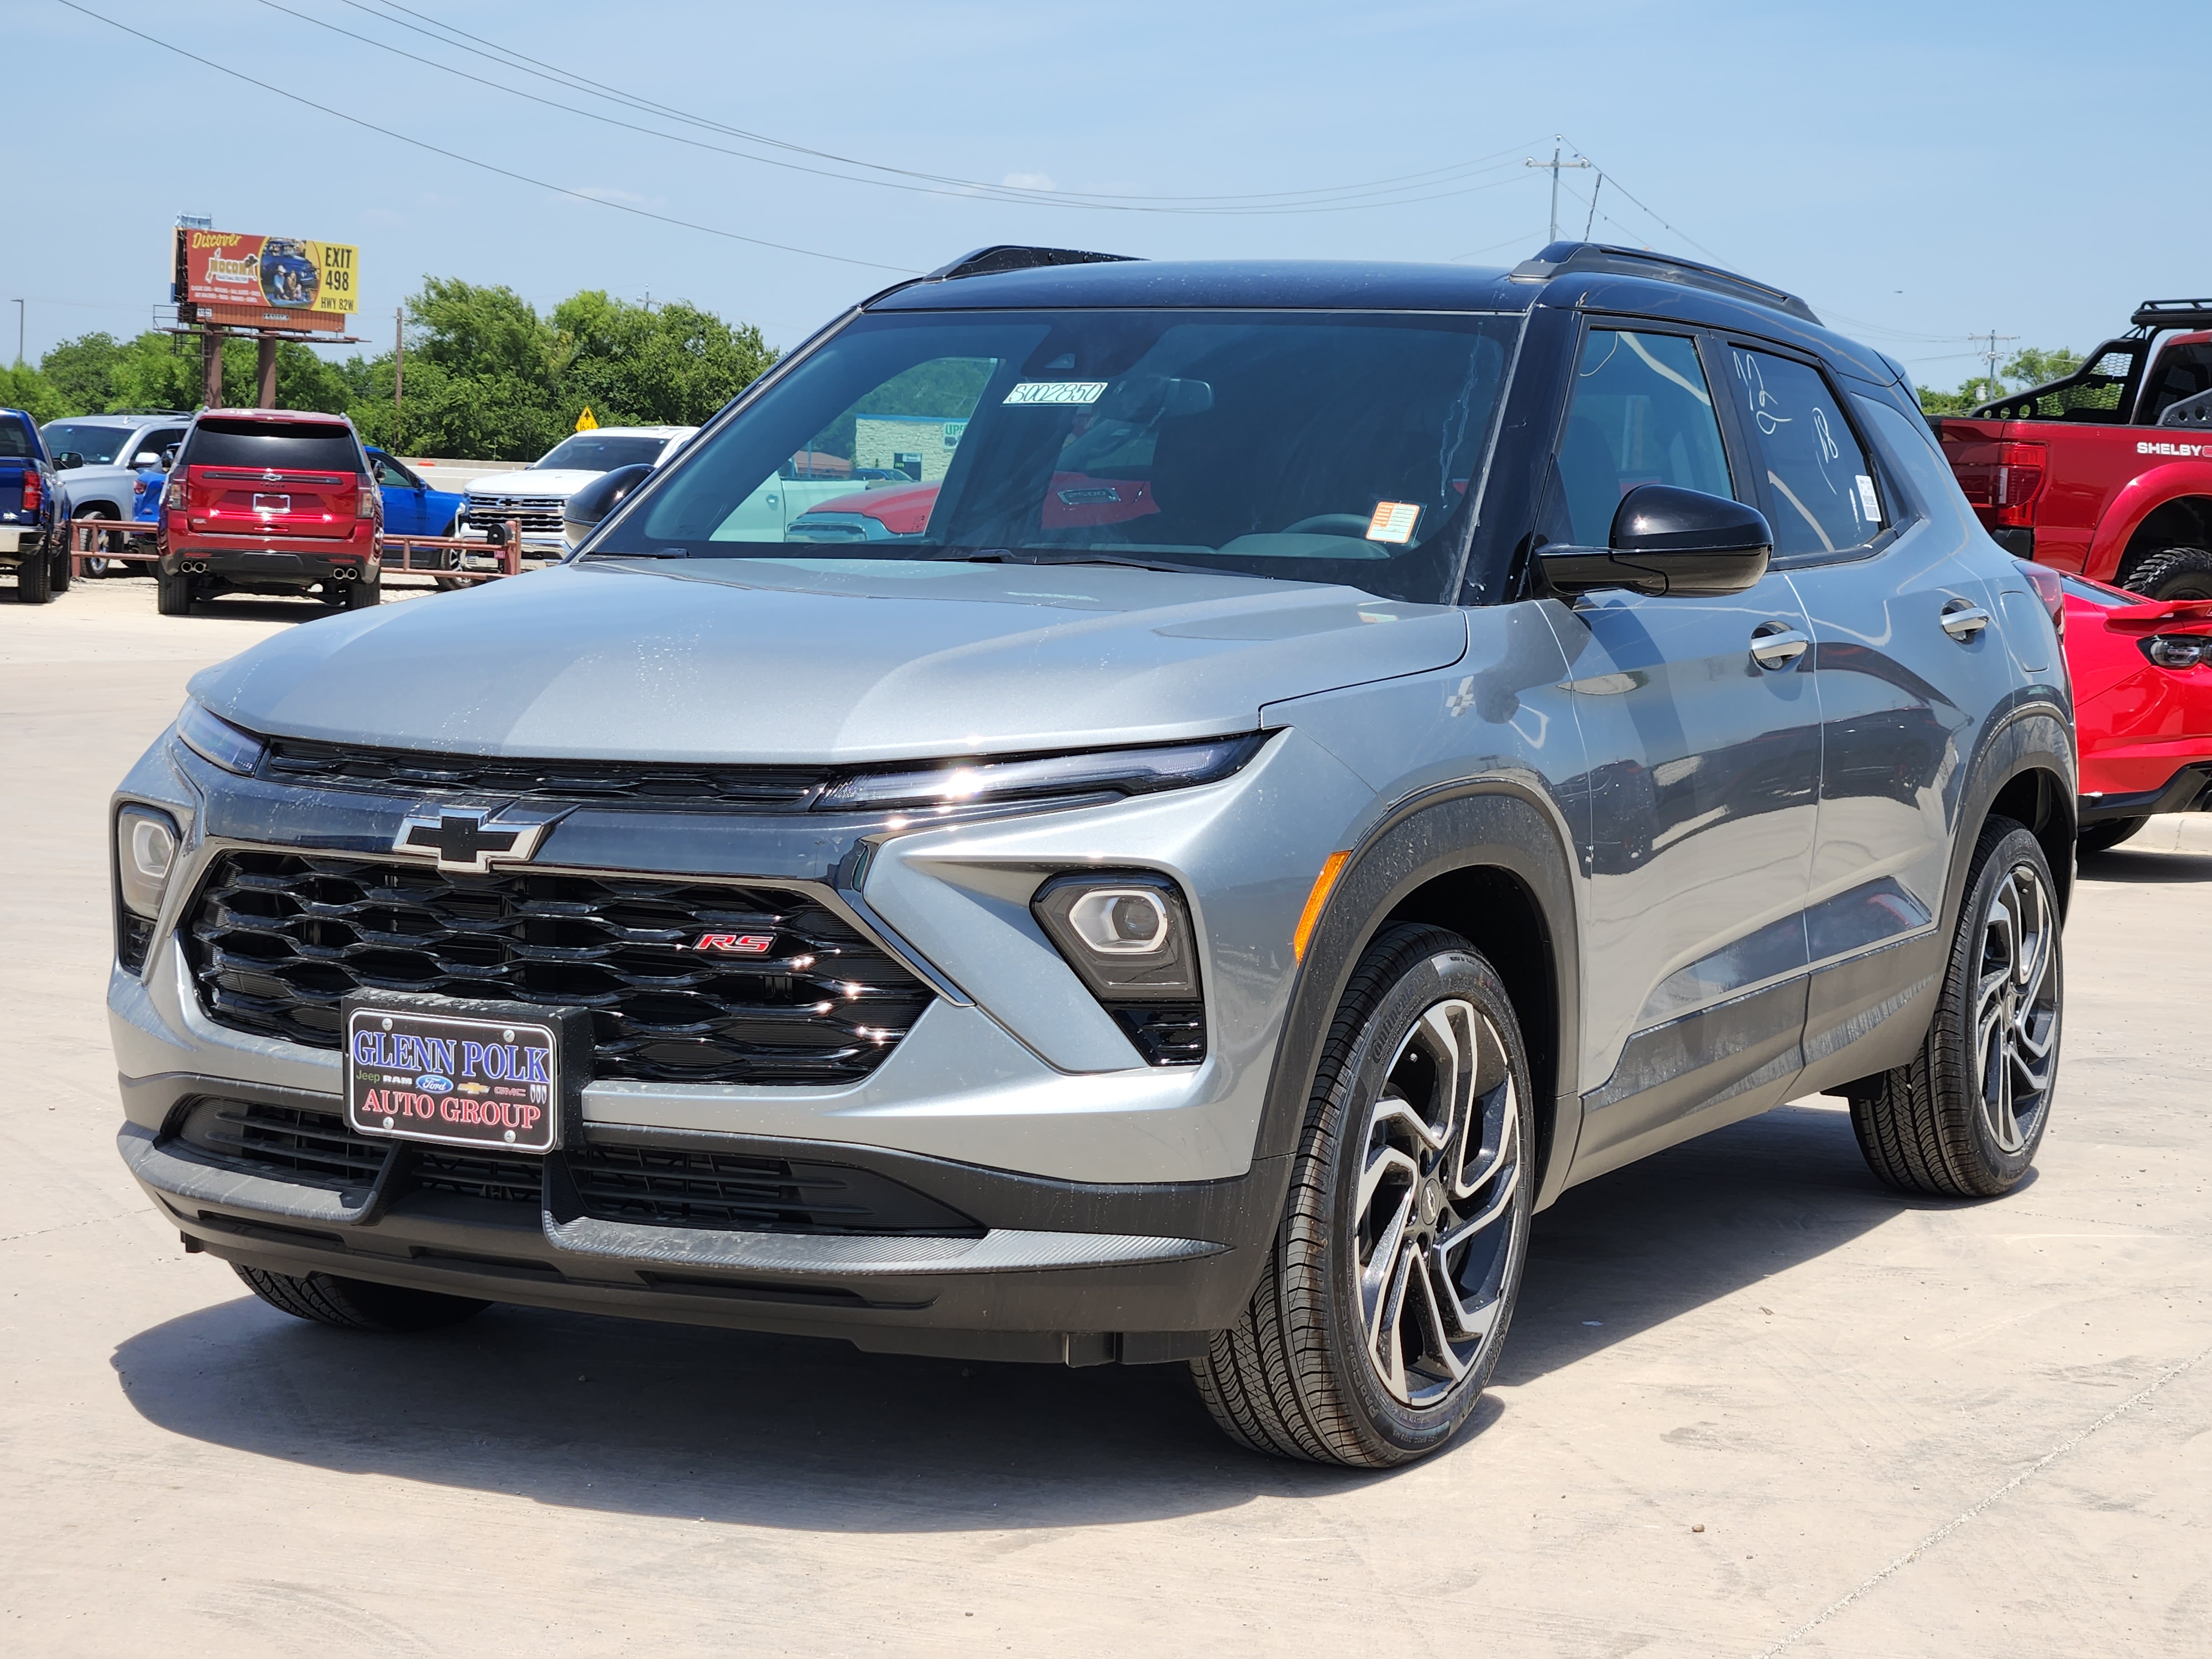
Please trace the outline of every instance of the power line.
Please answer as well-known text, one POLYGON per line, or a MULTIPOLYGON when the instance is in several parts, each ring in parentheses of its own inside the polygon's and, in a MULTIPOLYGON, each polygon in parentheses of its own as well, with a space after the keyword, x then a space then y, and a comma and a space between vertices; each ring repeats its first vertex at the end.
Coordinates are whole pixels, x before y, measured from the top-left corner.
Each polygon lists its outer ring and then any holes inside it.
POLYGON ((56 0, 57 3, 230 77, 349 124, 476 168, 599 206, 748 245, 902 275, 915 275, 911 270, 761 239, 661 214, 546 181, 438 146, 296 94, 103 15, 72 0, 56 0))
MULTIPOLYGON (((343 0, 352 8, 450 47, 465 41, 475 56, 490 54, 503 66, 635 110, 765 146, 973 196, 1029 204, 1139 210, 1229 213, 1309 210, 1327 207, 1404 204, 1355 203, 1352 198, 1375 193, 1397 195, 1427 188, 1453 178, 1496 170, 1495 158, 1510 155, 1510 149, 1418 173, 1346 185, 1229 195, 1177 196, 1047 190, 988 182, 893 167, 809 147, 718 121, 607 86, 514 50, 391 0, 377 9, 359 0, 343 0), (1295 205, 1271 209, 1273 202, 1295 205)), ((1410 198, 1417 202, 1440 198, 1430 194, 1410 198)), ((396 50, 372 39, 368 43, 396 50)))
POLYGON ((1564 141, 1555 134, 1554 155, 1548 163, 1531 158, 1524 160, 1524 167, 1548 170, 1551 175, 1551 205, 1548 241, 1558 240, 1558 210, 1560 183, 1559 173, 1563 168, 1589 168, 1595 165, 1585 158, 1571 161, 1562 161, 1560 147, 1564 141))

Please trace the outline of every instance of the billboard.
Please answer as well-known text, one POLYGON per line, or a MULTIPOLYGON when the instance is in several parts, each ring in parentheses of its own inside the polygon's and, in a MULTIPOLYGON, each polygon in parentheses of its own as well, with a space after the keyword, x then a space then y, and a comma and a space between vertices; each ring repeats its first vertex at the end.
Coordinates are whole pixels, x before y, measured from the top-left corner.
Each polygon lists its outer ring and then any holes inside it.
POLYGON ((181 227, 176 230, 173 300, 198 308, 199 320, 246 326, 344 331, 347 316, 357 308, 358 250, 353 246, 295 238, 258 235, 181 227))

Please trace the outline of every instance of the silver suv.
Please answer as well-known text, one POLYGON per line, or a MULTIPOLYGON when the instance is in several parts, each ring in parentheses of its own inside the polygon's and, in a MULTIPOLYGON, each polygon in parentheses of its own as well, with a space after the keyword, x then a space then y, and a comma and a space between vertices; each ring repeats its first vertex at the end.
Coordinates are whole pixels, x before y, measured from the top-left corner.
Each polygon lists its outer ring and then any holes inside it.
POLYGON ((1978 529, 1893 362, 1826 331, 1799 300, 1733 275, 1622 250, 1559 243, 1512 272, 1344 264, 1145 264, 1044 249, 991 249, 856 307, 782 362, 546 572, 392 611, 313 623, 207 672, 114 800, 118 952, 110 996, 128 1165, 191 1248, 226 1259, 274 1307, 333 1325, 413 1330, 506 1301, 842 1338, 867 1349, 1079 1364, 1185 1362, 1228 1433, 1268 1453, 1377 1467, 1431 1451, 1463 1424, 1504 1342, 1534 1213, 1577 1182, 1808 1092, 1843 1094, 1875 1173, 1906 1191, 1988 1196, 2022 1178, 2052 1109, 2063 1006, 2059 926, 2071 873, 2075 762, 2052 597, 1978 529), (910 531, 831 547, 762 532, 746 502, 793 464, 862 471, 878 454, 930 453, 910 531))

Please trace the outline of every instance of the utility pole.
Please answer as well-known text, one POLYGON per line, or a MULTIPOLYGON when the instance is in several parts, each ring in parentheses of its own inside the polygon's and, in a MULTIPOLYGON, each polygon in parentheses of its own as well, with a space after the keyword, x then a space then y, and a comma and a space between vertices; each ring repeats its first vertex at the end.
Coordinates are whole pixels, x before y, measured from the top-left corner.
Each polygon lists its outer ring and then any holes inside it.
POLYGON ((1987 343, 1980 354, 1984 356, 1988 366, 1986 380, 1990 389, 1987 401, 1992 401, 2004 395, 1997 377, 1997 363, 2001 354, 2000 343, 2013 343, 2021 337, 1998 336, 1993 329, 1984 337, 1987 343))
POLYGON ((1549 233, 1547 242, 1556 241, 1559 238, 1559 173, 1563 169, 1593 168, 1595 164, 1584 159, 1570 162, 1561 161, 1563 140, 1556 134, 1554 156, 1547 162, 1530 158, 1524 161, 1524 167, 1548 170, 1552 174, 1549 233))
POLYGON ((396 450, 400 442, 400 420, 403 410, 404 383, 404 307, 395 307, 395 374, 394 393, 395 416, 392 444, 396 450))
POLYGON ((14 301, 19 307, 19 337, 18 349, 14 365, 20 369, 23 366, 24 356, 26 302, 21 297, 14 301))

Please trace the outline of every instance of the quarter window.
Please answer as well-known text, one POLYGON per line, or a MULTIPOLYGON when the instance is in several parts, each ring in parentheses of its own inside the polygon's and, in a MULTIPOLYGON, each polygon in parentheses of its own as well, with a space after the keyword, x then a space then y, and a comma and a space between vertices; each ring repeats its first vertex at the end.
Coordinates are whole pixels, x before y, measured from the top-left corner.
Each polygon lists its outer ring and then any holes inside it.
POLYGON ((1732 495, 1726 455, 1710 391, 1692 340, 1679 336, 1599 328, 1591 331, 1583 343, 1569 417, 1559 453, 1551 521, 1556 526, 1563 508, 1568 539, 1577 545, 1606 547, 1621 498, 1640 484, 1663 483, 1725 497, 1732 495))
POLYGON ((1759 447, 1778 556, 1829 553, 1863 545, 1878 534, 1885 522, 1872 468, 1820 373, 1804 364, 1767 353, 1733 347, 1730 356, 1739 404, 1759 447))

